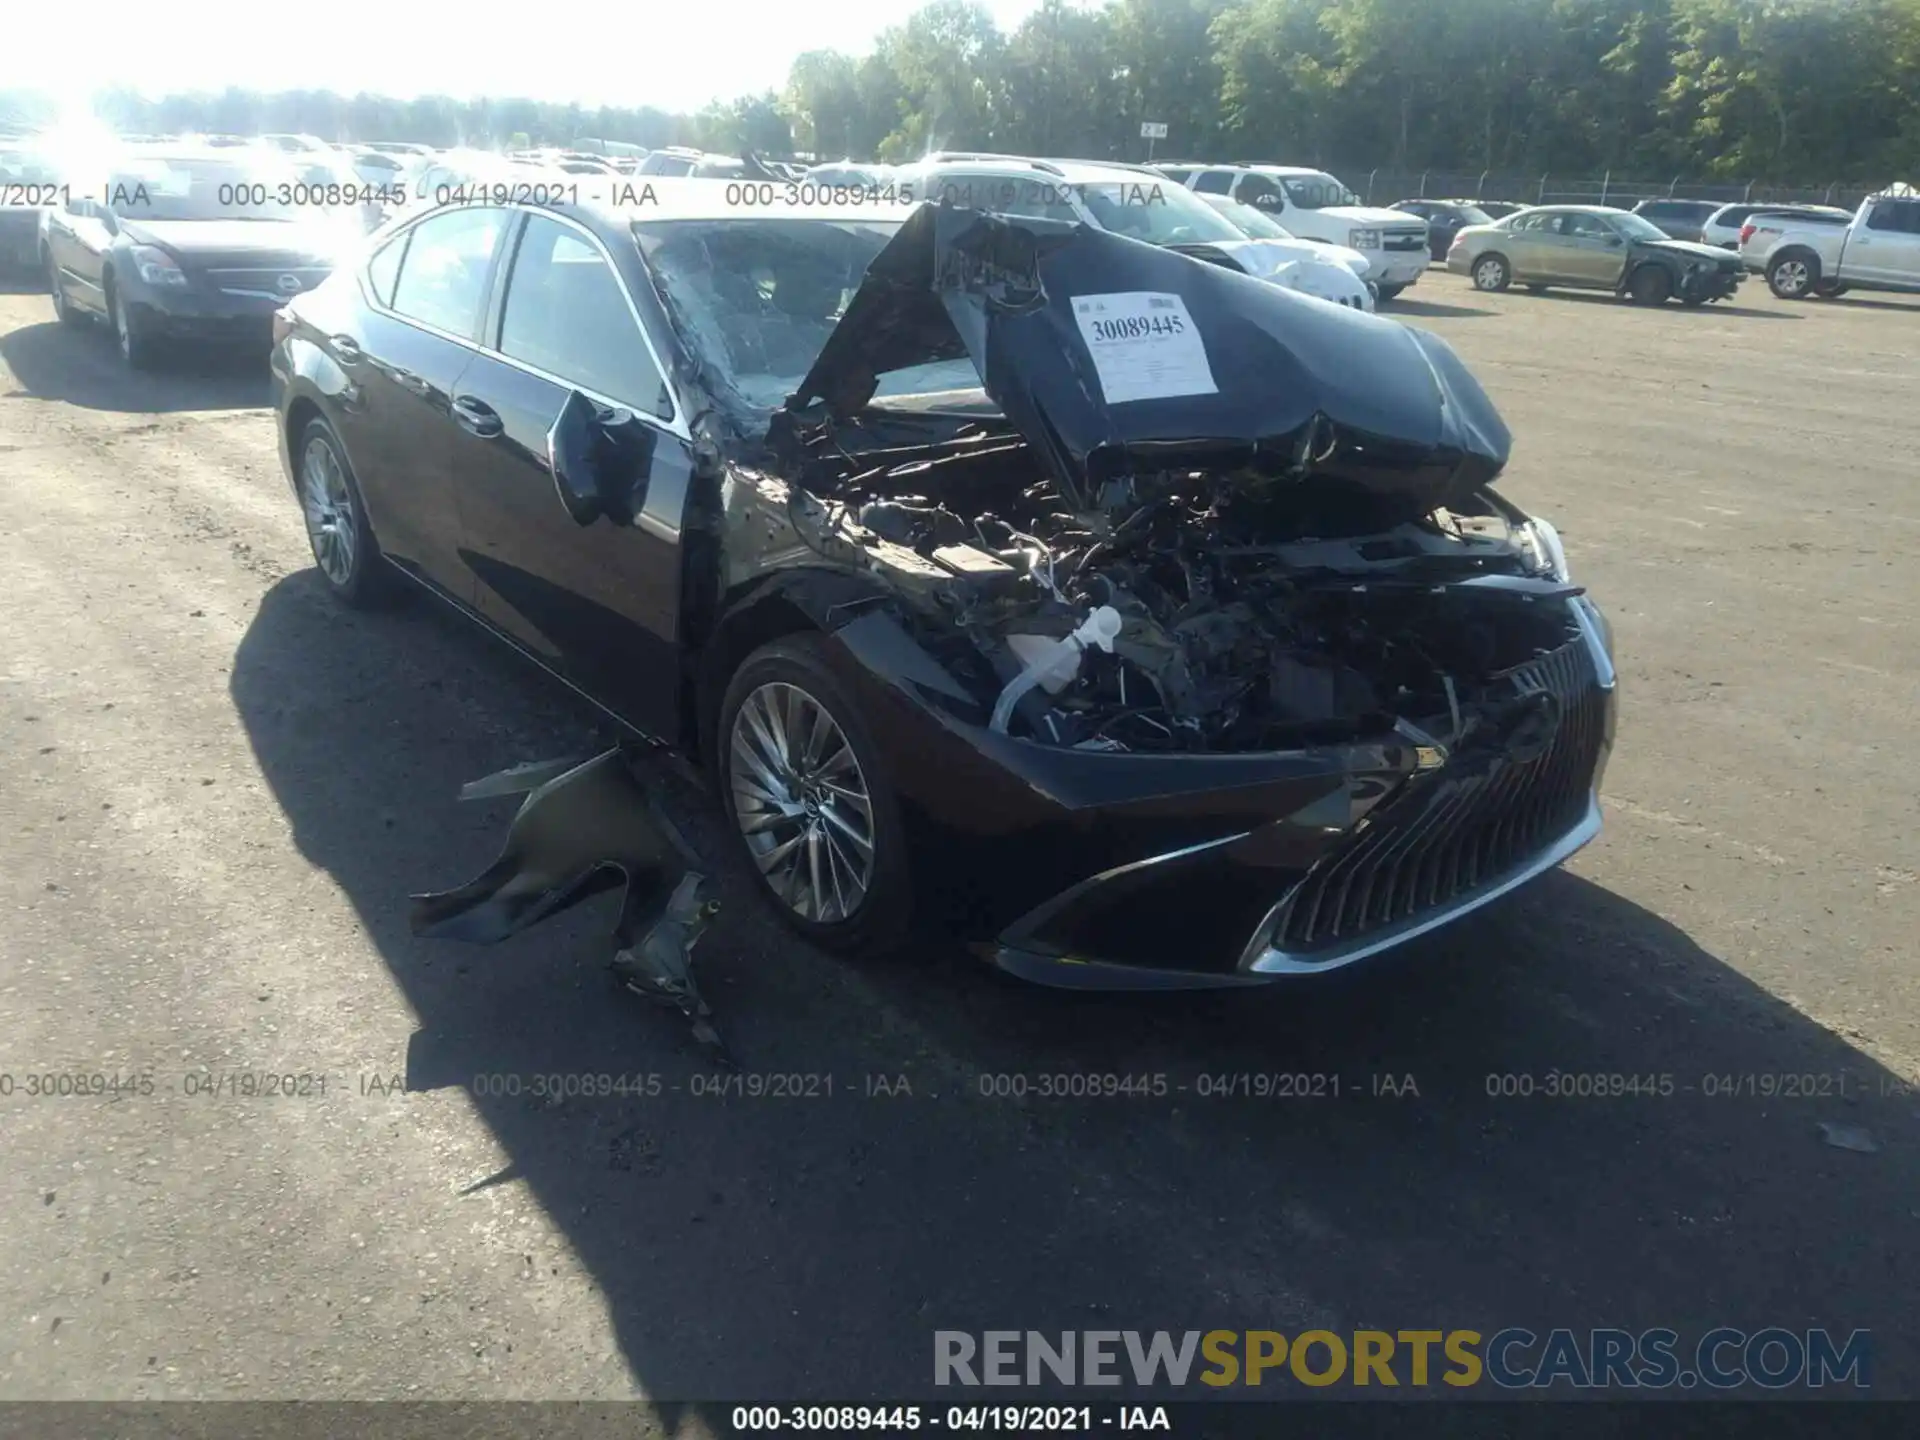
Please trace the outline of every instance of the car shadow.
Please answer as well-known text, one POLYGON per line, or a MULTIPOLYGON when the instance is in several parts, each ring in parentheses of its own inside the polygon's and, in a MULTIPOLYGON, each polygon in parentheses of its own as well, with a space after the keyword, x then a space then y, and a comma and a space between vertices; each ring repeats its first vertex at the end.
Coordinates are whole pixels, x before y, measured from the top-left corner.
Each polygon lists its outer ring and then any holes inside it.
MULTIPOLYGON (((1533 301, 1566 304, 1606 306, 1633 309, 1641 308, 1626 298, 1605 291, 1554 286, 1542 292, 1532 292, 1517 281, 1507 293, 1533 301)), ((1688 308, 1676 299, 1671 299, 1656 309, 1654 313, 1711 314, 1734 314, 1775 320, 1804 318, 1793 312, 1770 309, 1754 309, 1735 302, 1719 301, 1688 308)))
POLYGON ((1498 312, 1465 306, 1424 300, 1413 300, 1402 296, 1378 308, 1378 313, 1393 318, 1400 316, 1462 318, 1495 316, 1498 312))
POLYGON ((105 325, 97 323, 80 327, 67 327, 51 319, 0 334, 0 359, 15 378, 21 392, 38 399, 55 401, 95 410, 145 414, 263 407, 269 402, 269 378, 263 349, 179 346, 164 351, 155 369, 135 373, 124 364, 105 325))
MULTIPOLYGON (((596 724, 581 704, 446 609, 425 601, 373 616, 339 610, 310 571, 266 592, 232 662, 231 698, 294 846, 341 889, 418 1020, 404 1062, 408 1090, 463 1086, 509 1162, 462 1187, 526 1186, 590 1271, 634 1380, 653 1400, 957 1397, 931 1384, 934 1330, 1227 1329, 1670 1326, 1691 1339, 1718 1325, 1873 1329, 1876 1393, 1892 1394, 1909 1374, 1914 1105, 1875 1061, 1722 962, 1661 917, 1574 873, 1558 872, 1435 941, 1309 984, 1202 996, 1090 996, 1023 987, 937 942, 883 964, 838 963, 790 936, 747 889, 713 806, 663 768, 661 789, 695 848, 711 858, 723 912, 702 948, 701 983, 743 1068, 723 1094, 696 1093, 720 1077, 674 1016, 619 997, 603 974, 615 902, 605 898, 491 949, 414 938, 406 893, 463 882, 494 858, 512 802, 455 803, 458 786, 496 768, 593 746, 596 724), (531 1093, 536 1075, 658 1076, 659 1093, 547 1102, 531 1093), (1770 1099, 1781 1074, 1850 1078, 1851 1098, 1770 1099), (1871 1155, 1822 1143, 1822 1121, 1878 1137, 1871 1155)), ((717 1430, 727 1416, 692 1403, 717 1430)))
POLYGON ((1827 303, 1841 307, 1853 307, 1904 312, 1911 314, 1920 309, 1920 295, 1900 297, 1873 298, 1857 292, 1850 292, 1845 295, 1831 299, 1827 303))

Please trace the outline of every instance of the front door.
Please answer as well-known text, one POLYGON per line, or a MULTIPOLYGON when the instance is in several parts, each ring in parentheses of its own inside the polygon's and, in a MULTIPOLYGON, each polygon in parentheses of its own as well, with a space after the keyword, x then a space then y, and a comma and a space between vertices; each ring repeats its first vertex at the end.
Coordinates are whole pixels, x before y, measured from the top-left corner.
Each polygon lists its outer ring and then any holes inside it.
POLYGON ((1920 289, 1920 199, 1889 197, 1873 201, 1866 223, 1853 232, 1844 251, 1842 269, 1845 279, 1903 289, 1920 289))
POLYGON ((592 233, 549 215, 529 214, 518 237, 497 315, 498 339, 462 376, 452 402, 455 428, 451 467, 468 539, 460 559, 472 575, 480 612, 557 672, 646 732, 664 739, 677 734, 682 522, 693 467, 690 448, 671 428, 673 405, 646 336, 610 259, 592 233), (604 519, 578 526, 562 505, 549 464, 545 437, 572 390, 601 404, 629 409, 642 423, 651 453, 641 462, 647 485, 645 503, 631 525, 604 519))

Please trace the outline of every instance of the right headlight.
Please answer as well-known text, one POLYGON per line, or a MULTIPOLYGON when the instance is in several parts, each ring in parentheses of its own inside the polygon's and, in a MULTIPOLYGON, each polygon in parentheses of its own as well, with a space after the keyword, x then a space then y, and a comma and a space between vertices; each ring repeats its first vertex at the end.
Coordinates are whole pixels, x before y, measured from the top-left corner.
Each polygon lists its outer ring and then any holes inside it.
POLYGON ((1381 248, 1382 234, 1379 229, 1357 229, 1350 232, 1348 243, 1352 248, 1362 250, 1381 248))
POLYGON ((131 257, 142 280, 151 285, 177 288, 187 286, 187 278, 171 255, 155 246, 137 245, 131 249, 131 257))

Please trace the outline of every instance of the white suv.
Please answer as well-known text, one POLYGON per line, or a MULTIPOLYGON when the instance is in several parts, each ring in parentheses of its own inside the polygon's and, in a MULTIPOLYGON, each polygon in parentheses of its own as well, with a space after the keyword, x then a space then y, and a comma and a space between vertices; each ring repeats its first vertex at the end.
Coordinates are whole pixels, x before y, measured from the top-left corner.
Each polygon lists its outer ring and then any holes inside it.
POLYGON ((1323 171, 1270 165, 1166 165, 1154 168, 1200 194, 1223 194, 1266 212, 1296 236, 1351 247, 1368 257, 1370 277, 1382 302, 1389 301, 1422 277, 1430 260, 1427 223, 1406 212, 1366 205, 1335 177, 1323 171))
POLYGON ((1142 167, 976 153, 941 152, 893 171, 886 183, 916 200, 941 201, 1012 217, 1082 223, 1247 273, 1255 278, 1352 309, 1372 312, 1375 300, 1362 275, 1368 262, 1356 254, 1350 263, 1297 242, 1251 238, 1201 199, 1156 172, 1142 167))

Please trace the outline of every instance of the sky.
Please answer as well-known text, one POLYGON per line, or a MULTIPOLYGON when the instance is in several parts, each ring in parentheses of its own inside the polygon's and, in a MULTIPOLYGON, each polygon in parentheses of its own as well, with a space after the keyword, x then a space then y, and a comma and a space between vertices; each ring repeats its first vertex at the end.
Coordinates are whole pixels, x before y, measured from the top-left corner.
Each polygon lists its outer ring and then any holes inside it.
MULTIPOLYGON (((904 20, 918 0, 566 0, 546 8, 498 0, 331 0, 316 11, 294 12, 256 0, 198 0, 169 10, 127 0, 98 0, 85 6, 84 63, 74 63, 75 18, 64 6, 24 1, 10 7, 0 54, 0 88, 67 91, 77 83, 105 88, 124 84, 152 95, 223 88, 363 90, 406 98, 423 94, 478 95, 693 111, 711 101, 782 86, 793 58, 812 48, 864 54, 881 31, 904 20)), ((998 25, 1011 31, 1038 0, 983 0, 998 25)))

